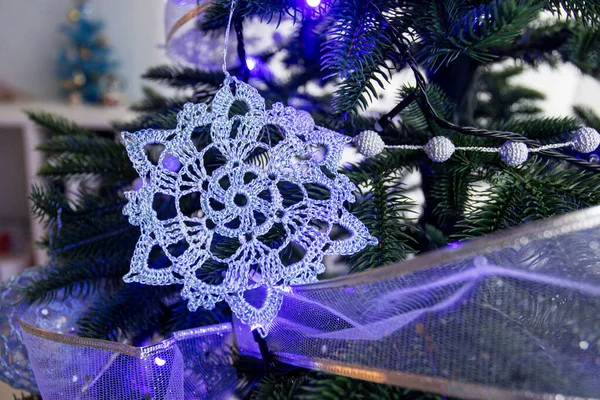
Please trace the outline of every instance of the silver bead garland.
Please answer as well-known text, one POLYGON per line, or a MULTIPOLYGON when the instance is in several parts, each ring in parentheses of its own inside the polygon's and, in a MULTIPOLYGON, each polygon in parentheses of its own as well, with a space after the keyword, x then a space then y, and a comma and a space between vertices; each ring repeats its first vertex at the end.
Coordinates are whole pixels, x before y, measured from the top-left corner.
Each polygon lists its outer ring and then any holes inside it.
POLYGON ((377 155, 381 153, 385 148, 385 144, 377 132, 371 130, 367 130, 360 133, 354 140, 354 144, 358 152, 369 158, 377 155))
POLYGON ((572 147, 577 151, 583 153, 589 153, 595 150, 600 144, 600 135, 595 129, 587 127, 582 127, 575 131, 573 135, 572 143, 572 147))
POLYGON ((441 136, 437 136, 430 139, 427 144, 423 148, 425 152, 430 159, 435 162, 443 162, 448 160, 453 154, 455 150, 455 147, 451 140, 445 137, 441 136))
POLYGON ((502 146, 499 150, 500 156, 502 160, 506 165, 511 166, 518 166, 524 163, 527 159, 529 155, 529 150, 526 144, 521 142, 516 142, 508 141, 502 145, 502 146))
POLYGON ((509 166, 520 166, 528 159, 530 153, 536 153, 552 149, 570 147, 581 153, 590 153, 596 150, 600 144, 600 134, 595 129, 588 127, 581 127, 574 132, 571 141, 567 142, 543 145, 533 148, 529 148, 526 143, 509 141, 503 144, 500 148, 488 147, 456 147, 449 138, 441 136, 432 137, 426 145, 386 145, 377 132, 369 130, 361 132, 354 140, 357 151, 367 157, 371 157, 381 153, 385 149, 419 150, 423 150, 430 159, 435 162, 443 162, 448 160, 456 150, 477 152, 498 153, 505 164, 509 166))

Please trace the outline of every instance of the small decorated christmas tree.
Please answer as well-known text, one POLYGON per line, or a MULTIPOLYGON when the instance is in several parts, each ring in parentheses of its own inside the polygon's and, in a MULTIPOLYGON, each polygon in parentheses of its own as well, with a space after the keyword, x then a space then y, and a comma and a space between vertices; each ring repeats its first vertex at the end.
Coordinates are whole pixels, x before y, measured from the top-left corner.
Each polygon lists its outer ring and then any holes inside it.
POLYGON ((111 56, 111 50, 108 46, 105 38, 102 34, 103 22, 90 19, 89 2, 85 0, 75 0, 75 5, 68 13, 69 22, 61 26, 61 32, 66 40, 59 50, 57 58, 57 71, 61 89, 61 93, 73 103, 77 103, 81 101, 92 103, 100 102, 102 98, 102 83, 108 81, 116 65, 111 56))

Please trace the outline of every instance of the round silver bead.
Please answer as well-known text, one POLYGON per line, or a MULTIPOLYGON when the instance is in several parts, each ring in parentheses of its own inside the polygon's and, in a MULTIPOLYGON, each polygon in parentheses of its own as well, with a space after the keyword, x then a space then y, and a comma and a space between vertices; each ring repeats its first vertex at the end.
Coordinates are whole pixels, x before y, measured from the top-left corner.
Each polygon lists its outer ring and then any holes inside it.
POLYGON ((425 152, 430 159, 435 162, 443 162, 448 160, 453 154, 455 150, 455 147, 451 140, 445 137, 441 136, 437 136, 430 139, 424 148, 425 152))
POLYGON ((385 144, 377 132, 370 130, 361 132, 357 137, 354 138, 354 144, 358 152, 368 158, 373 157, 381 153, 385 148, 385 144))
POLYGON ((499 151, 502 161, 509 166, 518 166, 524 163, 527 159, 529 155, 529 150, 526 144, 521 142, 514 142, 508 141, 502 145, 499 151))
POLYGON ((582 127, 575 131, 573 135, 572 142, 572 147, 577 151, 581 153, 589 153, 597 149, 600 144, 600 135, 595 129, 588 127, 582 127))
POLYGON ((296 114, 296 125, 300 132, 310 132, 314 130, 315 124, 314 120, 311 115, 307 112, 302 110, 298 110, 296 114))

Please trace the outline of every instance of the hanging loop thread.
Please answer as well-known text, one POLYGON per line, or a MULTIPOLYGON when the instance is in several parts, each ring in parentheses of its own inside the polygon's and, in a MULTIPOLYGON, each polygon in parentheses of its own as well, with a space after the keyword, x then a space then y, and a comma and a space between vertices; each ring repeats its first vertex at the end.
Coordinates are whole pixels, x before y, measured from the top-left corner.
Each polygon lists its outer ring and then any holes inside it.
POLYGON ((230 12, 226 27, 224 43, 223 50, 223 59, 222 70, 226 77, 229 77, 229 74, 227 70, 227 59, 228 45, 231 27, 233 19, 234 12, 236 4, 236 0, 232 0, 230 10, 230 12))

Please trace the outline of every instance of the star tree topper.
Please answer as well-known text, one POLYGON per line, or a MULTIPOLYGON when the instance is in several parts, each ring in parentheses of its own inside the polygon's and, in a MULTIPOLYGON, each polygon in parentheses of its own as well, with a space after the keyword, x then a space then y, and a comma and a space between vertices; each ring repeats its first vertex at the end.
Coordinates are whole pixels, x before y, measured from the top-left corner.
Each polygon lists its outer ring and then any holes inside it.
POLYGON ((129 156, 143 183, 138 189, 125 193, 128 202, 123 211, 133 225, 141 226, 141 233, 125 281, 153 285, 183 284, 182 297, 188 300, 188 308, 194 312, 199 306, 210 310, 217 302, 226 301, 239 319, 266 335, 268 326, 281 308, 283 293, 291 285, 314 282, 325 269, 323 257, 330 254, 350 255, 378 242, 364 225, 344 207, 344 202, 354 203, 355 184, 337 171, 343 150, 351 138, 316 125, 308 113, 277 103, 269 110, 265 110, 265 101, 253 87, 228 76, 211 105, 187 103, 178 115, 178 124, 175 130, 144 130, 134 133, 124 132, 122 136, 129 156), (152 207, 156 195, 173 203, 175 211, 166 218, 152 207), (147 147, 160 144, 165 148, 155 164, 148 158, 147 147), (149 263, 150 252, 157 247, 165 256, 159 266, 149 263), (204 146, 195 146, 193 138, 202 131, 212 139, 204 146), (184 198, 199 202, 192 213, 184 207, 184 198), (232 110, 241 105, 246 111, 242 114, 233 114, 232 110), (349 233, 345 239, 335 238, 341 229, 349 233))

